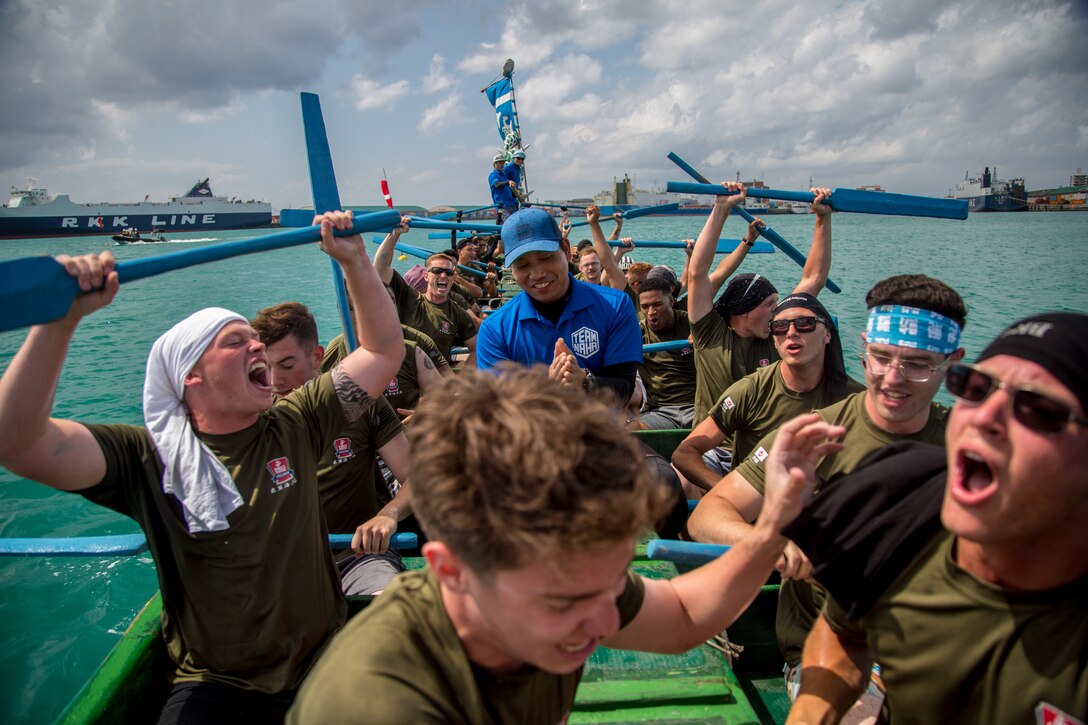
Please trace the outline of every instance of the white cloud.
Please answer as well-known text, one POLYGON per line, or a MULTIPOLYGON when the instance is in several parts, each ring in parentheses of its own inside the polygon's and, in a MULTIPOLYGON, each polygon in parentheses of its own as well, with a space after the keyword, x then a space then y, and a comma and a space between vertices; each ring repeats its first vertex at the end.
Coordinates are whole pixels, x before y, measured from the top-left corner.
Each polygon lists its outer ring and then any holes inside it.
POLYGON ((431 133, 457 110, 460 108, 460 98, 455 94, 451 94, 438 103, 426 109, 418 124, 418 129, 425 133, 431 133))
POLYGON ((408 92, 409 85, 406 80, 397 81, 384 86, 361 75, 355 75, 350 82, 351 93, 354 98, 354 105, 357 110, 391 107, 396 100, 408 92))
POLYGON ((424 92, 431 93, 446 89, 454 84, 454 78, 445 72, 445 58, 438 54, 433 54, 430 65, 428 75, 424 77, 422 85, 424 92))

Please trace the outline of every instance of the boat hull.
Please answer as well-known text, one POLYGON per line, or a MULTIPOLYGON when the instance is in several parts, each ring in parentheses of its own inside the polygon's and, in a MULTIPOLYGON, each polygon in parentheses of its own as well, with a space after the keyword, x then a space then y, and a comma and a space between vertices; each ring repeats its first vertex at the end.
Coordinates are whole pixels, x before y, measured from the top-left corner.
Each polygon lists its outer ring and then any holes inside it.
POLYGON ((233 203, 216 200, 197 200, 192 203, 164 203, 146 202, 131 204, 76 204, 62 196, 51 202, 22 209, 0 208, 0 238, 31 238, 117 234, 128 228, 155 229, 165 232, 194 232, 265 227, 271 225, 271 205, 262 203, 233 203))
POLYGON ((958 197, 968 202, 968 212, 1005 212, 1024 211, 1028 208, 1025 201, 1006 194, 988 194, 970 197, 958 197))
MULTIPOLYGON (((772 583, 763 587, 756 599, 728 630, 730 643, 743 645, 744 651, 731 665, 717 648, 705 644, 678 656, 598 648, 587 662, 569 723, 691 722, 715 722, 727 725, 778 725, 784 722, 789 703, 781 673, 782 662, 774 633, 779 585, 772 583)), ((161 597, 157 593, 137 617, 98 671, 71 702, 57 722, 63 725, 156 721, 168 692, 166 684, 171 666, 161 634, 161 597)), ((686 568, 666 561, 648 560, 644 544, 638 546, 632 566, 640 575, 653 579, 670 578, 686 568)), ((688 430, 639 431, 638 438, 668 458, 688 430)), ((372 597, 350 597, 349 617, 368 605, 372 597)), ((426 566, 421 557, 405 557, 409 570, 426 566)))

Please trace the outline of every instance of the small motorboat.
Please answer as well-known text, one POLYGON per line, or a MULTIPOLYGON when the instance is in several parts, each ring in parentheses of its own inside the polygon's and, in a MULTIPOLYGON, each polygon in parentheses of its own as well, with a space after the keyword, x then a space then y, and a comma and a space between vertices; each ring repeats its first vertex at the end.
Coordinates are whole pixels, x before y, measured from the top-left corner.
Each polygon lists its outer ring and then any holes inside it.
POLYGON ((127 228, 119 234, 112 236, 112 239, 119 244, 150 243, 166 242, 167 241, 162 232, 156 229, 143 236, 139 230, 135 228, 127 228))

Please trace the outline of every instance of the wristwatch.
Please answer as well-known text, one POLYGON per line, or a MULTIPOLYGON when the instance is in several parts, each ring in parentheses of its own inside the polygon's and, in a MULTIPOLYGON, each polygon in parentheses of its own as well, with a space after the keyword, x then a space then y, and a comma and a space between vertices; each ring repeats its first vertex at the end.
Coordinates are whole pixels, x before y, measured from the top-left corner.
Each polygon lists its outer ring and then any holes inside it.
POLYGON ((592 373, 587 368, 583 368, 585 375, 583 386, 584 390, 588 392, 595 390, 596 386, 592 373))

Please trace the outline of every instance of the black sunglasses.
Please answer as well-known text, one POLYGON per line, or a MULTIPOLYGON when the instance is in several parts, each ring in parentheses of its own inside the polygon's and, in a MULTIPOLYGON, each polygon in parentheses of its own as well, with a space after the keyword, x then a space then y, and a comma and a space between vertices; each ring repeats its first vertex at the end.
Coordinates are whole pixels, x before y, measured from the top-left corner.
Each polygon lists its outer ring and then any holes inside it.
POLYGON ((1037 432, 1059 433, 1069 421, 1088 426, 1088 418, 1078 417, 1069 405, 1029 388, 1021 388, 1008 385, 973 365, 961 363, 949 366, 944 383, 950 393, 965 403, 974 404, 983 402, 994 390, 1005 389, 1010 396, 1013 417, 1024 426, 1037 432))
POLYGON ((805 316, 792 319, 784 319, 774 320, 769 323, 770 332, 774 335, 779 336, 787 334, 791 323, 799 333, 808 333, 815 330, 817 323, 823 322, 822 318, 814 316, 805 316))
POLYGON ((440 267, 431 267, 426 270, 433 274, 440 275, 453 276, 455 273, 454 269, 450 268, 440 267))

